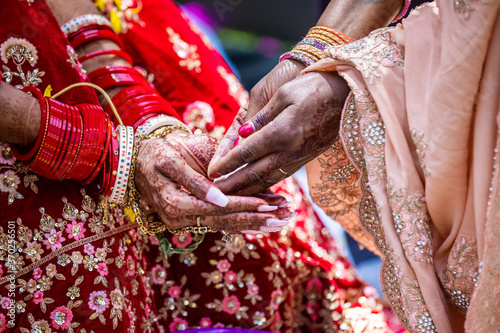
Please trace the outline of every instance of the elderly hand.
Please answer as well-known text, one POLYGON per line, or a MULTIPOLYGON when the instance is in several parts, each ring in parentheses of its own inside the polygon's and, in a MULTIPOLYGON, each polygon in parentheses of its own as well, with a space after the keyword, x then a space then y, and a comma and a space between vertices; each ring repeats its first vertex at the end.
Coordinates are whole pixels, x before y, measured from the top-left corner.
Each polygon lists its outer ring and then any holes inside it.
MULTIPOLYGON (((281 62, 270 72, 256 84, 250 92, 250 97, 247 106, 243 107, 233 121, 233 123, 220 143, 216 151, 212 160, 212 165, 214 163, 229 152, 238 138, 238 129, 247 121, 259 112, 270 100, 282 85, 296 78, 305 67, 302 62, 292 59, 286 59, 281 62)), ((210 178, 214 179, 213 175, 209 172, 210 178)))
MULTIPOLYGON (((341 111, 349 90, 345 81, 334 72, 324 73, 313 72, 303 75, 284 85, 279 89, 266 106, 239 129, 240 138, 235 147, 220 159, 211 162, 209 169, 209 174, 217 176, 232 173, 227 177, 218 179, 215 183, 225 193, 251 194, 258 193, 297 171, 302 166, 316 157, 332 145, 338 135, 341 111)), ((243 117, 243 113, 238 116, 243 117)))
POLYGON ((281 231, 281 227, 287 224, 287 218, 291 216, 291 212, 287 209, 278 207, 287 201, 279 196, 271 196, 268 201, 254 197, 226 196, 209 180, 205 177, 207 165, 215 150, 216 141, 208 136, 196 136, 180 131, 174 131, 165 138, 153 138, 142 141, 136 168, 135 181, 143 199, 149 203, 167 226, 171 229, 176 229, 196 225, 196 216, 201 216, 201 225, 210 226, 215 230, 224 230, 228 232, 238 232, 244 230, 269 232, 268 231, 281 231))

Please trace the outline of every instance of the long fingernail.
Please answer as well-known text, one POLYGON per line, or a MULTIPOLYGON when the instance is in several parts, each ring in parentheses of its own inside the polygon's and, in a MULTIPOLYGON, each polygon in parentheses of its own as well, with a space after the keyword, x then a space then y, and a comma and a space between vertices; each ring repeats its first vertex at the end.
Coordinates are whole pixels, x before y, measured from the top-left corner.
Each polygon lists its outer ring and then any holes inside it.
POLYGON ((267 226, 272 227, 280 227, 284 226, 288 224, 288 221, 273 219, 268 219, 266 222, 267 226))
POLYGON ((291 216, 287 218, 285 218, 282 220, 289 221, 297 216, 297 212, 293 212, 291 216))
POLYGON ((289 206, 291 202, 289 201, 287 201, 287 202, 279 206, 279 208, 284 208, 288 206, 288 204, 289 206))
POLYGON ((211 180, 212 179, 216 179, 221 177, 222 175, 219 173, 214 173, 210 175, 211 180))
POLYGON ((226 207, 229 201, 229 200, 219 189, 215 187, 211 187, 206 196, 206 200, 218 206, 222 207, 226 207))
POLYGON ((241 233, 246 234, 260 234, 261 232, 262 231, 252 230, 245 230, 241 231, 241 233))
POLYGON ((258 207, 258 212, 267 212, 274 211, 278 209, 278 206, 264 205, 262 205, 258 207))
POLYGON ((251 134, 255 131, 255 128, 252 122, 249 122, 240 127, 238 131, 239 135, 244 138, 248 137, 251 134))
POLYGON ((262 232, 278 232, 282 230, 282 228, 280 227, 269 227, 264 226, 260 227, 260 229, 262 232))

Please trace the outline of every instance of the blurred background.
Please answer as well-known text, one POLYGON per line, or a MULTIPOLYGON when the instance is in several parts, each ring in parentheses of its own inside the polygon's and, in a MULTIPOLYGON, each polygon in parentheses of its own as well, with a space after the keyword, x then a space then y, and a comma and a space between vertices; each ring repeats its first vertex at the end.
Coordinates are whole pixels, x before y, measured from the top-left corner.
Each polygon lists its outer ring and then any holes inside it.
MULTIPOLYGON (((328 4, 330 0, 200 0, 194 1, 182 0, 178 2, 197 25, 210 39, 213 44, 226 59, 247 90, 249 90, 277 64, 280 55, 288 51, 305 36, 310 28, 315 25, 321 14, 328 4)), ((345 253, 355 265, 361 277, 376 288, 382 296, 379 278, 381 261, 377 256, 362 248, 348 235, 343 231, 340 225, 326 216, 320 208, 315 207, 327 228, 336 239, 339 247, 344 249, 345 253)), ((301 183, 301 187, 306 191, 308 187, 306 182, 305 171, 301 170, 294 177, 301 183)), ((413 0, 411 5, 412 9, 426 1, 420 0, 413 0)))

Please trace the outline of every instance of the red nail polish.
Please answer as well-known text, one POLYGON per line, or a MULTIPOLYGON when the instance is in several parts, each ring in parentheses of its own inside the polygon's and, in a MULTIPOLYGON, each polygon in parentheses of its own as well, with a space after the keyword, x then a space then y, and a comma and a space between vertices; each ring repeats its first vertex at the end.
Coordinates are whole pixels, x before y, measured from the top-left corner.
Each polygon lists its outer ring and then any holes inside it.
POLYGON ((211 175, 210 176, 211 179, 216 179, 222 176, 222 175, 218 173, 215 173, 211 175))
POLYGON ((235 141, 233 145, 233 148, 237 146, 239 142, 240 138, 238 137, 235 141))
POLYGON ((244 138, 245 138, 252 134, 255 130, 254 126, 252 122, 249 122, 240 127, 240 128, 238 131, 239 135, 244 138))

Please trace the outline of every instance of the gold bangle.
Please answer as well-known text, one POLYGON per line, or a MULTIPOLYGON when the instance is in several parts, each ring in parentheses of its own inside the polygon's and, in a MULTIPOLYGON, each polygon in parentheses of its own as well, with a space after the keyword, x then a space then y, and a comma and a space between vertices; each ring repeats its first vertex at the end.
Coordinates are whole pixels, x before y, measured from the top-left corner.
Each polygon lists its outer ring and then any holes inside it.
POLYGON ((174 130, 177 129, 185 129, 181 126, 176 126, 168 126, 158 129, 153 133, 148 135, 146 134, 142 134, 135 137, 134 147, 131 158, 131 162, 129 179, 124 199, 124 205, 132 211, 135 216, 135 220, 139 225, 140 230, 145 234, 152 235, 159 233, 167 229, 166 225, 164 223, 156 221, 148 221, 147 217, 144 213, 140 205, 140 195, 135 186, 135 171, 139 149, 143 140, 147 139, 164 137, 174 130))

